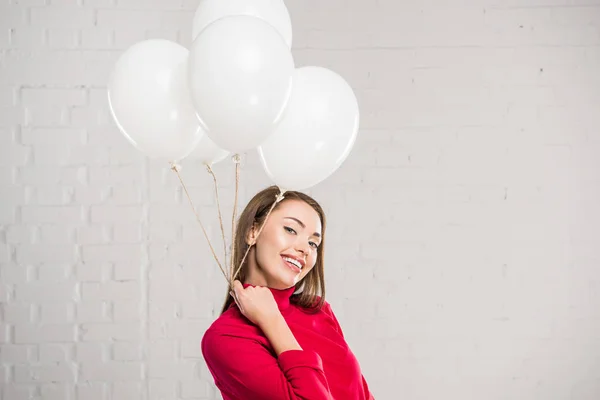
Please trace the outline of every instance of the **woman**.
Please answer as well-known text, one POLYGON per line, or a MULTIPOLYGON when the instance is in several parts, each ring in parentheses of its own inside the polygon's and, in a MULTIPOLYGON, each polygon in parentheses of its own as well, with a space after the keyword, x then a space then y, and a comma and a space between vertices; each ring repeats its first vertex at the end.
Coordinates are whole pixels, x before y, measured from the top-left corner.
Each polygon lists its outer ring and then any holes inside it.
POLYGON ((202 339, 202 352, 208 367, 224 400, 269 400, 302 399, 368 400, 373 398, 355 357, 344 339, 342 330, 330 306, 324 299, 325 290, 323 261, 325 222, 324 212, 318 203, 306 194, 291 191, 285 193, 285 199, 277 204, 268 217, 262 231, 258 234, 267 214, 280 191, 275 185, 256 194, 240 216, 236 231, 234 265, 236 270, 250 245, 250 250, 234 284, 234 290, 227 297, 220 316, 209 328, 202 339))

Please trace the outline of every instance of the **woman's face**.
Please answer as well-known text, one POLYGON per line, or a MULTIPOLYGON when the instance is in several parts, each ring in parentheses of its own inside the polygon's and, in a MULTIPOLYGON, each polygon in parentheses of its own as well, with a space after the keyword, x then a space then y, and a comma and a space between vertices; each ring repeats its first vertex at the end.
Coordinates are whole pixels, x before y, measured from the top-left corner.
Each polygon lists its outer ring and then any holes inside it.
POLYGON ((256 245, 250 250, 248 275, 245 283, 277 289, 285 289, 295 285, 311 271, 317 261, 317 249, 321 241, 321 223, 319 215, 310 205, 300 200, 284 200, 271 213, 261 233, 256 236, 261 226, 255 226, 249 233, 247 241, 251 243, 256 239, 256 245))

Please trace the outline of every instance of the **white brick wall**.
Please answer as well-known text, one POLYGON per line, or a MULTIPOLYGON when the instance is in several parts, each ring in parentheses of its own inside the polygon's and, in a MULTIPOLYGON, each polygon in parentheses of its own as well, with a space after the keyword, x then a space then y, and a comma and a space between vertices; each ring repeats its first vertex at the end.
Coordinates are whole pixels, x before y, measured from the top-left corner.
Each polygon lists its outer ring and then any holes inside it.
MULTIPOLYGON (((600 267, 600 0, 363 1, 357 0, 287 0, 294 26, 294 55, 297 65, 322 65, 340 72, 355 88, 361 107, 361 133, 351 156, 337 173, 310 191, 327 209, 330 224, 327 256, 328 294, 377 399, 593 400, 600 398, 600 267)), ((166 166, 147 161, 123 139, 109 117, 105 88, 112 65, 126 47, 145 38, 168 38, 189 47, 192 17, 198 0, 3 0, 0 9, 0 400, 219 399, 200 354, 199 340, 221 305, 225 283, 212 258, 175 175, 166 166)), ((221 249, 211 177, 199 165, 187 161, 182 173, 220 255, 221 249)), ((253 153, 243 163, 240 205, 269 182, 253 153)), ((227 229, 233 200, 233 167, 225 161, 217 166, 227 229)))

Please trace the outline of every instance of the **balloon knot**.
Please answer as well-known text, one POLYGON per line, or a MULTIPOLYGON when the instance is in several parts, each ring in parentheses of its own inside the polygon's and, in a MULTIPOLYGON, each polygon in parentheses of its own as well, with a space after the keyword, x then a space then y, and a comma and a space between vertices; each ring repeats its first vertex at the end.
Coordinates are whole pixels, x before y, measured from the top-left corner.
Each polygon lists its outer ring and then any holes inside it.
POLYGON ((285 197, 283 192, 282 192, 276 195, 276 203, 277 203, 281 202, 284 198, 285 197))
POLYGON ((173 171, 178 173, 180 172, 182 168, 181 165, 175 163, 171 163, 171 170, 173 170, 173 171))
POLYGON ((241 158, 239 154, 236 154, 232 156, 232 161, 237 164, 239 164, 241 162, 241 158))

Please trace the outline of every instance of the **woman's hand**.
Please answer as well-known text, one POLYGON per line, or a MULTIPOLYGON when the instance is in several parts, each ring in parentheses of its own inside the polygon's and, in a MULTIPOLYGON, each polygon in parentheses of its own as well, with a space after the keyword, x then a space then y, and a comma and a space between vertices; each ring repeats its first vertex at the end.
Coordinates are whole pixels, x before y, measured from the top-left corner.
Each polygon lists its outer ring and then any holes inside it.
POLYGON ((242 314, 253 323, 263 329, 279 317, 282 317, 281 313, 271 291, 265 287, 254 287, 250 286, 245 289, 239 280, 235 280, 233 284, 233 292, 231 293, 242 314))

